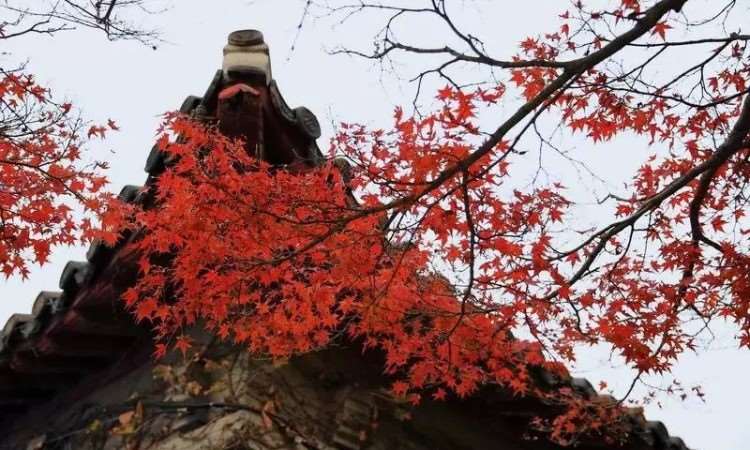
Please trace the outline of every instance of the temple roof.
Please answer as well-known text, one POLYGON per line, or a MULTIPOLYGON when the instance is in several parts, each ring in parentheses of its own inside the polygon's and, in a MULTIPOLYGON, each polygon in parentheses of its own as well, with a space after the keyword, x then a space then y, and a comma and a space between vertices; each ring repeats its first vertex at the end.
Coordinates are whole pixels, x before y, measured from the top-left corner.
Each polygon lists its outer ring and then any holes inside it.
MULTIPOLYGON (((114 249, 94 243, 87 252, 87 261, 68 262, 60 277, 59 292, 41 292, 35 300, 30 314, 13 314, 0 331, 0 429, 10 426, 24 415, 66 393, 77 390, 85 393, 87 383, 97 379, 101 384, 101 375, 124 360, 148 357, 152 342, 149 328, 135 323, 134 318, 124 310, 120 297, 123 291, 134 282, 137 272, 134 255, 127 252, 126 244, 134 236, 124 236, 114 249)), ((264 158, 276 164, 293 165, 315 165, 323 158, 315 140, 320 136, 320 127, 313 113, 305 107, 290 108, 284 100, 262 57, 245 60, 235 54, 228 62, 248 64, 227 65, 217 72, 203 97, 189 96, 179 111, 204 120, 223 118, 228 133, 241 133, 264 158), (257 111, 254 116, 237 114, 237 105, 257 111)), ((537 415, 551 414, 551 408, 537 400, 512 396, 497 389, 485 390, 465 403, 480 402, 483 409, 499 405, 496 413, 483 410, 482 415, 511 421, 525 427, 537 415)), ((645 420, 640 412, 631 416, 632 430, 624 449, 688 450, 682 439, 670 436, 663 423, 645 420)), ((148 156, 145 168, 148 175, 144 186, 127 186, 118 194, 121 200, 148 208, 155 207, 149 190, 169 162, 155 146, 148 156)), ((606 396, 599 396, 587 379, 573 378, 563 381, 541 374, 537 381, 548 388, 570 387, 582 397, 610 401, 606 396)), ((230 54, 245 46, 262 55, 268 52, 258 32, 244 31, 230 35, 230 54)), ((585 442, 579 448, 603 448, 594 442, 585 442)))

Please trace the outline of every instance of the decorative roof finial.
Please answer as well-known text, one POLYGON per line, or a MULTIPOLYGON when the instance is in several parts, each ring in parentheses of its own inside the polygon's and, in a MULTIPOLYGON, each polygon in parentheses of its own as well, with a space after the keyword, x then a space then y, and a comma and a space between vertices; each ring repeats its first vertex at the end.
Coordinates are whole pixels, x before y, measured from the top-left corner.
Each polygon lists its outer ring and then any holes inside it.
POLYGON ((243 78, 250 78, 261 77, 267 86, 272 78, 269 50, 267 45, 264 41, 263 34, 257 30, 248 29, 235 31, 229 34, 228 38, 228 42, 223 51, 224 56, 222 68, 225 76, 228 80, 243 78))

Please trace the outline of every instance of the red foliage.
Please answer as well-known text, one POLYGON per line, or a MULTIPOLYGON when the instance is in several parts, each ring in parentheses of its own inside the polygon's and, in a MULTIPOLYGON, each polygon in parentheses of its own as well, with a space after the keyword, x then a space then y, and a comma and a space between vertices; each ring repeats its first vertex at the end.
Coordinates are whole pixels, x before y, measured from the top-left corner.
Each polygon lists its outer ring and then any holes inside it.
POLYGON ((525 359, 541 360, 537 346, 511 339, 493 318, 462 309, 447 281, 426 268, 431 253, 417 246, 400 246, 386 242, 382 230, 383 214, 362 214, 349 197, 337 168, 331 164, 300 173, 278 170, 247 155, 244 146, 183 118, 169 122, 170 131, 183 137, 163 148, 175 164, 160 178, 156 195, 160 207, 137 213, 136 222, 148 230, 136 245, 142 252, 140 267, 143 274, 137 286, 126 293, 125 300, 139 319, 151 319, 165 339, 199 320, 220 336, 248 346, 252 352, 280 358, 326 346, 337 335, 344 333, 386 350, 388 372, 408 372, 404 392, 441 384, 465 396, 490 376, 514 383, 518 391, 527 389, 525 359))
MULTIPOLYGON (((474 90, 440 89, 433 113, 410 116, 396 108, 392 130, 371 130, 361 125, 343 124, 332 142, 332 154, 344 155, 354 165, 347 183, 333 162, 301 173, 271 166, 247 154, 242 143, 228 140, 213 129, 178 116, 169 117, 160 145, 172 163, 154 186, 158 208, 134 213, 133 226, 146 230, 135 244, 140 253, 141 279, 124 297, 139 319, 152 321, 164 343, 175 337, 181 351, 190 346, 183 329, 197 323, 257 353, 280 358, 321 348, 344 335, 385 352, 387 372, 397 376, 392 391, 417 401, 421 393, 444 399, 448 391, 463 397, 485 383, 496 383, 519 393, 547 394, 536 391, 530 373, 539 366, 566 377, 560 361, 573 361, 576 346, 606 343, 641 375, 666 373, 682 352, 696 347, 696 335, 689 322, 728 318, 739 324, 742 346, 750 346, 750 269, 744 190, 750 171, 747 135, 750 128, 750 101, 742 102, 749 66, 743 52, 732 49, 727 63, 710 74, 708 106, 691 102, 676 82, 651 93, 622 88, 596 63, 610 45, 597 35, 586 43, 574 42, 581 34, 567 12, 560 32, 523 41, 507 81, 526 104, 487 138, 480 131, 478 115, 492 105, 505 101, 506 85, 474 90), (570 133, 582 133, 595 144, 624 135, 645 135, 658 150, 635 174, 629 193, 612 208, 613 221, 570 248, 571 232, 566 227, 572 203, 559 183, 529 187, 513 178, 512 162, 525 154, 517 146, 526 129, 516 117, 532 117, 534 111, 549 113, 570 133), (555 65, 583 48, 589 56, 555 65)), ((610 404, 592 405, 564 390, 552 395, 569 409, 546 426, 557 441, 572 443, 576 433, 613 431, 622 411, 610 404)), ((630 26, 651 42, 662 42, 671 27, 666 16, 685 2, 661 2, 642 14, 640 1, 624 1, 606 15, 577 8, 589 24, 612 19, 630 26)))
MULTIPOLYGON (((83 122, 72 116, 70 104, 56 104, 50 98, 49 91, 35 83, 31 76, 19 73, 3 72, 0 82, 0 269, 6 277, 16 274, 26 277, 29 263, 44 264, 54 246, 76 244, 97 237, 112 239, 113 235, 92 227, 91 218, 103 212, 109 197, 104 188, 107 182, 102 172, 105 167, 104 163, 82 161, 81 148, 84 142, 81 137, 83 122)), ((102 137, 107 129, 103 127, 92 127, 89 136, 96 134, 102 137)))

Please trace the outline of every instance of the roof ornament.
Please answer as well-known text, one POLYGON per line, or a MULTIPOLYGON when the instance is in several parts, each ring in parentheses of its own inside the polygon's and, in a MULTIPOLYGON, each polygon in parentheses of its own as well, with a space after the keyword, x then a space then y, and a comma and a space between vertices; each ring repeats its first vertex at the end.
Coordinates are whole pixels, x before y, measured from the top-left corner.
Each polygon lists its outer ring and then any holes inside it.
POLYGON ((265 85, 269 85, 272 77, 269 48, 264 40, 263 35, 260 31, 248 29, 235 31, 229 34, 227 44, 223 50, 224 57, 222 67, 224 75, 228 80, 247 77, 257 77, 263 79, 265 85))

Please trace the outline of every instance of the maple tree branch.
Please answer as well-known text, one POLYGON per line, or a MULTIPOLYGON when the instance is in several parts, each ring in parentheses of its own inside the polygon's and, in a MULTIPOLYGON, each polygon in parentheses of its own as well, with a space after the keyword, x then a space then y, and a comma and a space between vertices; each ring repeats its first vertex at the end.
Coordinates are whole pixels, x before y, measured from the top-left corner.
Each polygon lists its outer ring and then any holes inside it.
POLYGON ((628 44, 644 35, 670 11, 680 9, 688 0, 663 0, 646 11, 643 18, 632 28, 607 44, 599 50, 575 61, 534 97, 522 106, 504 122, 475 150, 467 157, 459 161, 453 166, 443 171, 422 190, 418 193, 398 199, 384 205, 368 210, 368 212, 376 212, 399 208, 406 205, 438 188, 457 173, 466 170, 495 148, 510 131, 527 116, 544 103, 557 91, 578 75, 594 67, 618 52, 628 44))
POLYGON ((464 172, 463 180, 461 184, 462 196, 463 203, 469 235, 469 262, 468 260, 469 274, 464 293, 461 300, 461 310, 455 324, 448 334, 449 338, 460 325, 464 319, 470 299, 472 295, 473 287, 475 282, 476 246, 476 231, 470 205, 471 201, 468 186, 468 175, 464 172))
POLYGON ((701 174, 698 187, 690 204, 690 223, 693 240, 703 242, 723 253, 721 246, 705 236, 700 223, 700 213, 705 199, 709 191, 712 180, 721 167, 734 155, 746 145, 747 138, 750 133, 750 96, 746 96, 741 112, 734 126, 727 139, 710 158, 708 168, 701 174))
MULTIPOLYGON (((541 106, 550 103, 550 98, 554 98, 556 94, 579 75, 596 66, 621 50, 626 46, 649 32, 653 26, 660 22, 663 16, 672 11, 679 11, 688 0, 662 0, 648 9, 632 28, 611 41, 595 52, 573 61, 562 73, 522 106, 492 132, 486 140, 470 154, 442 172, 417 192, 374 207, 360 209, 354 213, 343 217, 325 233, 318 236, 304 245, 284 256, 258 262, 258 264, 277 264, 291 259, 317 246, 345 228, 348 223, 370 215, 393 210, 398 210, 411 205, 421 198, 442 186, 457 174, 466 171, 486 155, 495 149, 505 136, 530 114, 534 112, 541 106)), ((578 282, 593 261, 584 269, 572 278, 578 282)), ((618 229, 616 234, 623 229, 615 224, 602 231, 618 229)), ((594 235, 589 241, 595 240, 598 235, 594 235)), ((601 244, 602 250, 605 244, 601 244)))
MULTIPOLYGON (((430 7, 420 8, 409 8, 380 3, 361 2, 357 4, 350 4, 328 9, 331 15, 345 10, 349 13, 339 22, 344 22, 354 14, 367 10, 387 11, 392 13, 382 30, 377 34, 382 36, 376 43, 376 49, 371 53, 345 48, 336 49, 330 53, 356 56, 371 60, 383 60, 396 50, 417 55, 441 55, 450 56, 452 60, 448 65, 458 62, 464 62, 482 65, 490 68, 511 69, 539 67, 546 68, 569 69, 581 63, 584 57, 560 62, 550 58, 544 59, 539 58, 526 60, 518 58, 508 59, 498 59, 491 56, 484 51, 482 43, 478 38, 459 29, 448 13, 445 1, 429 0, 430 7), (462 52, 449 45, 438 47, 423 47, 407 44, 394 39, 392 29, 394 22, 405 14, 425 14, 438 17, 448 28, 450 32, 468 47, 469 52, 462 52)), ((649 14, 661 5, 657 4, 635 18, 628 18, 638 23, 645 21, 650 22, 649 14)), ((687 0, 673 2, 661 15, 671 11, 679 12, 687 0)), ((720 42, 742 40, 744 35, 733 34, 720 42)), ((613 39, 600 38, 605 42, 611 42, 620 39, 619 35, 613 39)), ((637 45, 632 39, 626 46, 637 45)), ((658 20, 652 24, 649 29, 659 24, 658 20)), ((439 73, 435 69, 426 73, 439 73)), ((421 79, 418 75, 412 80, 421 79)), ((306 8, 311 3, 307 1, 306 8)), ((675 46, 681 45, 674 42, 675 46)), ((706 39, 706 43, 712 40, 706 39)))
POLYGON ((427 48, 417 47, 392 41, 387 36, 384 40, 388 46, 381 50, 371 53, 366 53, 356 50, 343 48, 329 52, 334 55, 350 55, 372 60, 379 60, 387 56, 392 52, 398 50, 410 53, 428 55, 447 55, 453 57, 452 61, 474 63, 503 69, 518 68, 543 67, 548 68, 559 68, 564 69, 573 63, 571 62, 559 62, 545 59, 523 60, 501 60, 495 59, 483 53, 476 55, 469 55, 456 50, 449 46, 445 46, 440 48, 427 48))
MULTIPOLYGON (((750 131, 750 96, 746 96, 743 105, 742 110, 727 138, 707 160, 691 169, 668 185, 661 191, 643 203, 639 209, 623 220, 611 224, 593 235, 581 245, 570 251, 562 253, 566 255, 579 251, 595 241, 599 240, 577 271, 567 282, 571 286, 582 279, 612 238, 628 227, 633 225, 645 214, 659 207, 664 201, 699 177, 704 176, 701 182, 701 186, 694 197, 699 203, 691 204, 691 223, 694 239, 703 241, 699 218, 700 210, 708 185, 716 172, 726 161, 743 148, 750 131)), ((553 298, 558 294, 559 289, 545 296, 546 300, 553 298)))
POLYGON ((12 22, 5 21, 0 24, 0 40, 5 40, 14 38, 29 34, 42 34, 51 35, 60 31, 71 30, 72 28, 66 25, 48 26, 52 20, 48 18, 36 22, 20 30, 14 31, 10 33, 7 33, 3 30, 8 26, 18 26, 24 18, 24 14, 19 14, 16 20, 12 22))
POLYGON ((708 38, 679 41, 668 41, 657 43, 632 43, 628 45, 634 47, 648 48, 671 47, 690 46, 695 45, 715 43, 729 43, 737 41, 750 41, 750 35, 746 34, 732 33, 728 36, 719 38, 708 38))
POLYGON ((96 2, 76 0, 62 0, 44 7, 15 6, 7 2, 0 6, 0 9, 16 15, 15 21, 5 21, 0 24, 0 39, 5 39, 22 36, 31 33, 53 34, 57 32, 72 30, 77 26, 101 30, 110 40, 128 39, 135 40, 145 44, 152 45, 159 41, 159 36, 156 30, 142 28, 123 18, 119 12, 125 12, 132 9, 136 9, 147 14, 154 13, 145 7, 150 0, 113 0, 96 2), (7 31, 2 28, 22 26, 28 20, 35 20, 36 22, 18 31, 7 31), (39 28, 46 24, 47 28, 39 28))

